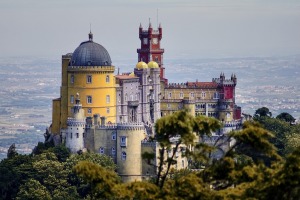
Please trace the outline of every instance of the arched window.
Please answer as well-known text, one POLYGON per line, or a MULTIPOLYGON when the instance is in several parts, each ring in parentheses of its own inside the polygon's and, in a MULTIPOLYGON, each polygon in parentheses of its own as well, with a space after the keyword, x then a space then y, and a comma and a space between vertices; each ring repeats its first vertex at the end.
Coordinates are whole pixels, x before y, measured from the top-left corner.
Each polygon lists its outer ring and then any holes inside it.
POLYGON ((87 75, 86 80, 87 83, 92 83, 92 75, 87 75))
POLYGON ((73 104, 74 102, 74 95, 71 95, 70 98, 70 103, 73 104))
POLYGON ((102 154, 104 154, 104 148, 102 147, 99 148, 99 153, 102 154))
POLYGON ((87 103, 90 104, 92 103, 92 96, 87 96, 87 103))
POLYGON ((110 103, 110 95, 106 95, 106 103, 110 103))
POLYGON ((111 155, 114 157, 116 153, 114 146, 113 148, 112 146, 111 151, 111 155))
POLYGON ((112 140, 116 140, 116 132, 112 132, 112 140))
POLYGON ((74 81, 74 75, 71 75, 70 80, 70 81, 73 85, 74 81))
POLYGON ((108 74, 106 77, 106 83, 109 83, 110 82, 110 78, 108 74))
POLYGON ((76 133, 76 137, 79 138, 79 133, 76 133))
POLYGON ((126 155, 127 157, 126 152, 122 152, 121 157, 122 160, 126 160, 126 155))

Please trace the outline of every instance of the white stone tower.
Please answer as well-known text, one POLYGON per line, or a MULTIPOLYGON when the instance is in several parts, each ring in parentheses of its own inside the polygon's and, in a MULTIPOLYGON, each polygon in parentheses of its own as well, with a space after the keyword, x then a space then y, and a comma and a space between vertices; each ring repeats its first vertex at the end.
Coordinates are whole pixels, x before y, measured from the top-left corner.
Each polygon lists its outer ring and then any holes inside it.
POLYGON ((68 118, 67 123, 66 143, 66 147, 73 153, 75 153, 81 150, 84 150, 84 136, 85 132, 86 120, 84 113, 84 111, 80 102, 79 94, 77 93, 76 101, 75 104, 72 109, 73 113, 73 117, 72 118, 68 118))

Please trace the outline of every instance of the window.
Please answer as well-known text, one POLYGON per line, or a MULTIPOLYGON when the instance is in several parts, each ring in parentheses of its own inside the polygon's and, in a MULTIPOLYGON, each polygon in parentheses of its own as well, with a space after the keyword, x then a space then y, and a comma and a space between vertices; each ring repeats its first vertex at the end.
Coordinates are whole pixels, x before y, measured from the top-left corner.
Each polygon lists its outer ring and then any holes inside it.
POLYGON ((87 111, 88 114, 92 114, 92 108, 88 108, 87 111))
POLYGON ((202 98, 205 98, 206 97, 206 93, 204 92, 202 92, 201 95, 202 98))
POLYGON ((76 133, 76 137, 79 138, 79 133, 76 133))
POLYGON ((169 94, 169 98, 172 98, 172 93, 170 92, 169 94))
POLYGON ((113 132, 112 135, 112 140, 116 140, 116 132, 113 132))
POLYGON ((182 160, 182 168, 184 168, 184 160, 182 160))
POLYGON ((110 78, 108 74, 106 77, 106 83, 109 83, 110 82, 110 78))
POLYGON ((85 133, 83 131, 83 139, 85 137, 85 133))
POLYGON ((91 104, 92 102, 92 96, 87 96, 87 104, 91 104))
POLYGON ((106 95, 106 103, 110 103, 110 95, 106 95))
POLYGON ((99 153, 102 154, 104 154, 104 148, 102 147, 99 148, 99 153))
POLYGON ((193 99, 194 97, 194 93, 193 92, 190 94, 193 99))
POLYGON ((215 93, 214 94, 214 99, 219 99, 219 93, 217 92, 215 93))
POLYGON ((125 101, 127 101, 128 96, 129 95, 125 94, 125 101))
POLYGON ((122 160, 126 160, 126 155, 127 157, 126 152, 122 152, 121 157, 122 160))
POLYGON ((74 75, 71 75, 70 80, 71 84, 75 83, 74 82, 74 75))
POLYGON ((180 93, 180 98, 183 98, 183 92, 180 93))
POLYGON ((86 82, 88 83, 92 83, 92 75, 87 75, 86 82))
POLYGON ((71 131, 70 137, 72 140, 72 133, 71 131))
POLYGON ((74 102, 74 95, 71 95, 70 98, 70 103, 73 104, 74 102))
POLYGON ((113 148, 112 146, 111 151, 111 155, 114 157, 116 153, 114 146, 113 148))
POLYGON ((120 139, 120 146, 122 147, 126 147, 127 145, 127 138, 125 136, 121 136, 120 139))
POLYGON ((110 113, 110 108, 106 108, 107 115, 108 114, 110 113))
POLYGON ((168 108, 172 107, 171 106, 168 102, 167 107, 168 108))

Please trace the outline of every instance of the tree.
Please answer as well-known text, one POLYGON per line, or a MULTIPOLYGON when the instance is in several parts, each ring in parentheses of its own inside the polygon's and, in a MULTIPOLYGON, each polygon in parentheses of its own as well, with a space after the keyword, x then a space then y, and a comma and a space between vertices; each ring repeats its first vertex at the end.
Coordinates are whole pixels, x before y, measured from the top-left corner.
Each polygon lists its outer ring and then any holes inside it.
POLYGON ((165 186, 161 192, 161 198, 165 199, 176 200, 187 199, 185 200, 191 199, 212 200, 214 196, 214 191, 210 190, 209 184, 203 182, 203 180, 199 177, 198 177, 196 173, 190 173, 185 176, 181 176, 177 178, 173 179, 168 179, 165 186))
POLYGON ((279 113, 281 114, 277 115, 276 119, 282 120, 286 122, 291 123, 295 122, 295 118, 291 115, 289 113, 283 112, 284 113, 279 113))
POLYGON ((27 199, 28 200, 50 200, 52 199, 50 194, 46 187, 45 187, 38 181, 33 179, 29 179, 25 184, 20 186, 20 189, 17 195, 16 199, 19 200, 27 199))
POLYGON ((116 199, 135 199, 144 200, 159 199, 159 188, 154 184, 147 182, 143 182, 145 181, 141 182, 136 182, 126 183, 115 185, 115 187, 113 189, 113 193, 116 199))
MULTIPOLYGON (((157 168, 158 168, 158 172, 156 178, 155 184, 161 188, 162 188, 169 174, 172 165, 177 163, 174 157, 181 144, 186 146, 191 145, 198 149, 198 156, 194 156, 194 158, 199 157, 204 158, 203 149, 207 149, 205 145, 194 145, 199 142, 195 140, 197 135, 202 136, 211 134, 211 131, 215 131, 221 127, 219 122, 215 119, 201 116, 197 117, 194 117, 184 110, 173 113, 175 114, 162 117, 156 122, 155 126, 155 130, 156 134, 155 139, 159 144, 159 153, 158 158, 159 160, 157 168), (170 155, 166 155, 166 151, 170 151, 170 155)), ((152 154, 147 152, 143 154, 143 158, 148 160, 148 162, 156 157, 152 154)))
POLYGON ((18 155, 8 158, 5 159, 0 162, 0 195, 1 193, 0 199, 14 199, 16 196, 20 185, 25 183, 26 181, 30 176, 32 169, 32 157, 27 155, 22 155, 18 154, 18 155))
POLYGON ((89 184, 91 189, 90 194, 92 199, 96 198, 97 199, 110 199, 113 195, 113 190, 114 186, 120 182, 120 180, 116 173, 101 166, 87 161, 80 161, 74 168, 74 172, 86 182, 89 184))
POLYGON ((13 143, 9 148, 7 154, 7 158, 11 158, 19 154, 17 152, 16 150, 15 143, 13 143))
POLYGON ((255 118, 255 121, 259 122, 264 128, 274 134, 274 137, 270 139, 270 142, 273 143, 278 150, 278 153, 282 156, 288 155, 286 154, 292 151, 287 149, 293 146, 288 146, 293 144, 293 138, 291 137, 295 136, 297 139, 297 135, 300 134, 300 125, 296 124, 292 125, 284 120, 281 120, 277 118, 263 117, 259 117, 255 118), (290 142, 290 143, 287 142, 291 141, 290 142))
POLYGON ((272 117, 272 114, 267 107, 263 107, 258 109, 255 111, 254 117, 272 117))

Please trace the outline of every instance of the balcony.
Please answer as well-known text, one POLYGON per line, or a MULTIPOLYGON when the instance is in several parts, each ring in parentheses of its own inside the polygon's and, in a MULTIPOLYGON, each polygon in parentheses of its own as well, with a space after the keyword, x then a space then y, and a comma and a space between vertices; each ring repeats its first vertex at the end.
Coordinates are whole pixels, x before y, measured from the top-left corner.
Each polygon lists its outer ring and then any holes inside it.
POLYGON ((133 107, 138 107, 139 103, 139 101, 135 100, 137 101, 128 101, 128 106, 133 107))

